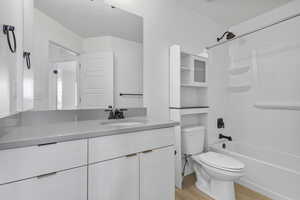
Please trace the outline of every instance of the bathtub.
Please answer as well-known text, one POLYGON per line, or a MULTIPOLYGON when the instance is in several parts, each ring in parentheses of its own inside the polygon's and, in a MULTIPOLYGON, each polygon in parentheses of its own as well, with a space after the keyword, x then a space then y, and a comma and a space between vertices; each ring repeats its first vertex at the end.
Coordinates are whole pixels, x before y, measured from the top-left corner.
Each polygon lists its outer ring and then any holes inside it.
POLYGON ((238 183, 267 196, 275 200, 300 200, 300 157, 289 154, 277 152, 261 148, 257 148, 243 143, 233 142, 223 142, 212 145, 210 145, 209 150, 228 155, 233 157, 245 163, 246 167, 245 172, 245 176, 236 182, 238 183))

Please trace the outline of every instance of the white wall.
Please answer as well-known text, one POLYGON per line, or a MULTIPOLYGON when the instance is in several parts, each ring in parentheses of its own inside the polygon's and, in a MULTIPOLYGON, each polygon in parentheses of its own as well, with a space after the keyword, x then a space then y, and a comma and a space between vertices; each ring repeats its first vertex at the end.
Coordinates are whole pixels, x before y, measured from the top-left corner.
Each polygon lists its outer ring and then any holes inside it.
POLYGON ((50 41, 61 45, 66 48, 76 52, 81 53, 82 45, 82 40, 79 36, 67 29, 57 22, 51 18, 39 11, 40 10, 35 9, 34 14, 34 47, 32 57, 33 55, 32 61, 33 60, 35 83, 35 109, 40 110, 47 110, 49 105, 48 98, 49 91, 48 90, 48 85, 49 73, 50 69, 48 63, 48 46, 50 41))
POLYGON ((145 93, 144 104, 148 109, 148 116, 163 119, 169 119, 169 47, 174 44, 178 44, 192 52, 197 52, 201 53, 205 46, 215 42, 216 38, 219 33, 224 31, 223 28, 218 25, 208 18, 192 12, 181 7, 179 3, 175 0, 129 0, 125 1, 115 0, 111 0, 106 2, 108 2, 121 8, 137 14, 144 18, 144 95, 145 93))
POLYGON ((100 37, 90 38, 84 39, 83 46, 83 51, 87 53, 91 53, 101 51, 113 51, 115 57, 114 62, 115 70, 115 105, 118 107, 143 107, 143 97, 137 96, 120 96, 119 93, 143 93, 143 72, 142 74, 143 66, 143 44, 118 38, 116 37, 106 36, 104 37, 100 37))
POLYGON ((22 84, 21 80, 23 69, 23 9, 23 2, 18 0, 14 0, 10 1, 0 1, 0 23, 1 27, 0 40, 0 89, 1 93, 0 102, 0 118, 10 115, 14 114, 22 108, 22 84), (14 54, 10 52, 7 41, 6 35, 4 35, 2 31, 2 26, 5 24, 15 26, 15 31, 17 43, 17 52, 14 54))
MULTIPOLYGON (((300 136, 299 132, 300 128, 300 112, 296 110, 287 110, 261 109, 254 107, 255 103, 263 102, 270 103, 284 103, 289 104, 298 103, 300 106, 300 70, 299 66, 300 44, 300 17, 296 18, 251 35, 230 44, 230 56, 231 62, 229 66, 234 67, 250 65, 251 67, 249 72, 237 77, 231 77, 229 81, 243 84, 249 81, 251 88, 249 91, 237 93, 228 93, 228 99, 226 119, 227 130, 227 134, 232 135, 235 140, 241 141, 261 147, 289 153, 300 156, 300 136), (256 51, 256 57, 252 54, 256 51), (256 65, 259 73, 256 73, 256 65), (258 74, 259 82, 256 78, 258 74)), ((300 1, 294 1, 287 5, 238 25, 231 28, 233 32, 238 34, 246 32, 291 15, 300 12, 300 1)))

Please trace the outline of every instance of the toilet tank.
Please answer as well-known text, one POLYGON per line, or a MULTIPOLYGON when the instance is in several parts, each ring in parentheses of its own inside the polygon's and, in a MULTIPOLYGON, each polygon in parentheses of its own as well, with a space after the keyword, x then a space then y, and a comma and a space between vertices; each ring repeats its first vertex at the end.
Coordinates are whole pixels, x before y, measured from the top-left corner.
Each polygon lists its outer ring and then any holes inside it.
POLYGON ((206 128, 202 126, 198 126, 194 127, 182 128, 182 152, 183 154, 192 155, 201 153, 204 149, 204 144, 206 128))

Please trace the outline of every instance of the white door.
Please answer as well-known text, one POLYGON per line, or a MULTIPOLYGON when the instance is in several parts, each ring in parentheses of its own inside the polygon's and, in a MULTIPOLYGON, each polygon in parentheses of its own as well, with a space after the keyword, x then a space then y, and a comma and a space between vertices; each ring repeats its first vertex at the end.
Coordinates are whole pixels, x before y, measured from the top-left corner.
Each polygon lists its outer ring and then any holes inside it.
POLYGON ((89 166, 89 200, 139 200, 139 161, 137 155, 133 155, 128 157, 124 157, 112 160, 102 162, 89 166))
POLYGON ((110 105, 113 105, 114 101, 113 95, 114 91, 114 64, 113 60, 114 60, 113 52, 100 52, 96 53, 92 53, 86 54, 81 55, 80 78, 80 108, 106 108, 110 105))
POLYGON ((140 155, 140 200, 175 200, 175 193, 174 160, 174 147, 164 148, 142 153, 140 155))
POLYGON ((38 177, 9 184, 0 186, 0 199, 7 200, 87 200, 87 167, 83 167, 56 173, 58 174, 49 174, 48 176, 38 177))

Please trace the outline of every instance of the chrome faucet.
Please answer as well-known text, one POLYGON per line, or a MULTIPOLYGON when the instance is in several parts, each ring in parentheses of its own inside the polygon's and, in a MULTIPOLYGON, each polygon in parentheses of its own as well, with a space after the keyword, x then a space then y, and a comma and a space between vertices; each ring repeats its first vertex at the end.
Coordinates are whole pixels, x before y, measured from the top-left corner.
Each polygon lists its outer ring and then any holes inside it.
POLYGON ((109 106, 108 109, 105 109, 105 112, 109 112, 108 119, 108 120, 115 119, 123 119, 125 118, 124 111, 126 111, 129 109, 122 109, 114 108, 111 106, 109 106))

